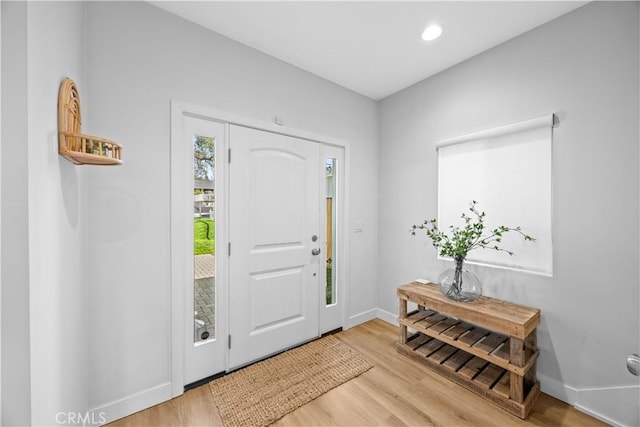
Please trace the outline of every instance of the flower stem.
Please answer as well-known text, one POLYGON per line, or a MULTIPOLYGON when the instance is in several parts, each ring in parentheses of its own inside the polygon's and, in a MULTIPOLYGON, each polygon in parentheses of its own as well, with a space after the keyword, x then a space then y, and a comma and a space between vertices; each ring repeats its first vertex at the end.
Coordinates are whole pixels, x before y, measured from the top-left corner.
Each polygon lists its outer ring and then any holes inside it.
POLYGON ((463 267, 464 259, 466 258, 457 255, 454 259, 456 264, 452 285, 448 291, 448 295, 460 295, 462 291, 463 279, 462 271, 463 267))

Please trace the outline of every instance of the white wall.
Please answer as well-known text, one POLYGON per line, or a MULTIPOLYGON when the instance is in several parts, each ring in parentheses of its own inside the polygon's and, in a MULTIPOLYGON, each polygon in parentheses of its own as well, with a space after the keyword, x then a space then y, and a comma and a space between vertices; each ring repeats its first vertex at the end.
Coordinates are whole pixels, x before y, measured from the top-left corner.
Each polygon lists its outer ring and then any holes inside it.
POLYGON ((84 413, 87 408, 86 293, 82 242, 79 169, 57 155, 57 107, 58 87, 64 77, 71 76, 82 88, 84 7, 82 3, 9 3, 3 2, 3 104, 13 106, 3 110, 2 183, 2 258, 3 330, 2 425, 54 425, 57 412, 84 413))
MULTIPOLYGON (((0 339, 0 423, 2 419, 2 347, 2 339, 0 339)), ((0 81, 1 83, 2 69, 2 50, 1 46, 2 36, 2 8, 0 5, 0 81)), ((1 124, 2 120, 2 113, 1 115, 2 107, 2 86, 0 82, 0 135, 1 137, 2 128, 1 124)), ((0 286, 0 332, 2 329, 2 302, 1 295, 2 297, 1 285, 0 286)), ((0 189, 1 187, 1 165, 2 139, 0 136, 0 189)), ((2 199, 0 195, 0 223, 1 225, 2 209, 2 199)), ((2 229, 0 225, 0 243, 2 240, 2 229)), ((0 277, 1 279, 1 269, 2 259, 0 254, 0 277)), ((0 245, 0 253, 1 255, 1 243, 0 245)))
POLYGON ((111 3, 89 2, 87 8, 87 40, 86 61, 89 114, 86 118, 88 132, 113 139, 124 146, 122 167, 87 169, 88 266, 89 276, 90 337, 88 342, 91 379, 89 402, 90 408, 108 408, 110 417, 123 408, 125 398, 144 406, 146 397, 164 395, 171 377, 169 237, 170 187, 170 100, 175 99, 254 119, 272 122, 277 114, 283 118, 287 126, 351 141, 351 199, 350 224, 358 220, 365 226, 362 234, 351 234, 349 262, 349 316, 375 317, 376 298, 378 131, 377 104, 371 100, 144 3, 116 2, 111 3))
POLYGON ((593 3, 501 45, 381 101, 379 232, 379 304, 384 313, 397 313, 395 287, 420 276, 434 280, 447 264, 436 259, 436 251, 425 236, 409 237, 409 226, 437 214, 437 157, 434 144, 441 139, 555 112, 561 120, 554 132, 553 155, 554 190, 553 203, 554 276, 550 278, 483 267, 471 266, 483 282, 485 294, 541 308, 542 322, 537 334, 541 352, 538 368, 543 390, 618 423, 638 425, 638 379, 626 371, 625 356, 640 349, 638 242, 639 165, 638 2, 593 3))
POLYGON ((81 193, 83 178, 81 169, 58 155, 57 120, 57 102, 59 85, 66 76, 72 78, 78 85, 82 103, 84 84, 83 72, 84 6, 82 2, 28 2, 27 6, 28 18, 28 144, 29 264, 32 425, 57 425, 57 412, 85 412, 87 407, 87 384, 87 288, 84 275, 85 262, 82 224, 85 218, 81 206, 81 193))
POLYGON ((27 192, 27 147, 24 143, 27 139, 27 13, 26 2, 2 2, 2 95, 3 99, 2 122, 1 185, 2 211, 1 220, 2 236, 0 252, 2 259, 1 285, 2 299, 2 330, 0 334, 2 342, 2 414, 1 425, 29 425, 31 421, 30 391, 29 290, 27 192))

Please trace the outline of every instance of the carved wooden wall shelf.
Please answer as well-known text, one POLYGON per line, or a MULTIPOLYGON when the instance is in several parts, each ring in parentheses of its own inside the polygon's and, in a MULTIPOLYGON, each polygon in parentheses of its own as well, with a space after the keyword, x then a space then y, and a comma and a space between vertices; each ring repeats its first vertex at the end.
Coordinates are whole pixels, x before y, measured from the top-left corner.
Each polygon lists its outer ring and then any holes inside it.
POLYGON ((122 147, 109 139, 89 135, 81 134, 81 113, 79 96, 77 88, 73 80, 67 78, 61 83, 58 102, 59 153, 73 163, 79 165, 87 164, 96 165, 122 165, 122 147))

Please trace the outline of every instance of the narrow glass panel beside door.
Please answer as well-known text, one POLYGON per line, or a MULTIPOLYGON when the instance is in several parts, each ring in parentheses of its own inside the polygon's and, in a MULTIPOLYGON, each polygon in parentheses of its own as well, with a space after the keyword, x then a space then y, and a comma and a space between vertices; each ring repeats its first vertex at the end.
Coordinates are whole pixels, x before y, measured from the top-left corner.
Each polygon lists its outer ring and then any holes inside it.
POLYGON ((334 256, 335 252, 336 232, 336 202, 336 170, 337 162, 335 158, 326 157, 325 160, 326 182, 326 248, 325 252, 326 256, 326 305, 331 305, 336 303, 336 274, 334 274, 336 270, 336 261, 334 256))
POLYGON ((194 277, 194 293, 194 343, 211 339, 215 339, 215 188, 215 137, 193 136, 193 149, 194 183, 193 196, 194 200, 193 231, 194 277))
POLYGON ((322 201, 324 211, 321 225, 325 258, 325 267, 322 271, 325 281, 318 291, 321 295, 321 333, 333 331, 344 326, 344 315, 346 282, 344 279, 347 267, 344 262, 344 202, 345 186, 344 182, 345 172, 344 149, 335 146, 323 145, 321 149, 322 183, 322 201))
POLYGON ((184 138, 180 142, 172 140, 172 236, 172 256, 175 255, 172 265, 172 295, 182 304, 180 332, 175 327, 175 333, 183 343, 184 359, 173 365, 174 370, 184 372, 179 380, 184 386, 193 385, 201 380, 226 370, 228 333, 224 305, 226 286, 225 252, 219 249, 227 247, 226 212, 226 130, 224 124, 210 120, 185 116, 179 122, 171 124, 184 129, 184 138))

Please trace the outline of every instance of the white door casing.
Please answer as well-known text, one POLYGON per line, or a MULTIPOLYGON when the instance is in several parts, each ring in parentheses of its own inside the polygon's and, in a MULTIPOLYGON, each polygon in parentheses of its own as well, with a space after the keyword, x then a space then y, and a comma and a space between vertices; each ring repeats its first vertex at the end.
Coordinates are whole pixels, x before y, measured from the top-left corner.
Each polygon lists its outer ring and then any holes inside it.
POLYGON ((230 166, 230 235, 231 249, 229 279, 231 348, 229 354, 230 368, 240 366, 313 338, 319 336, 319 311, 320 263, 325 257, 312 254, 312 250, 322 249, 319 208, 320 201, 319 144, 299 138, 232 125, 229 130, 232 159, 230 166))

